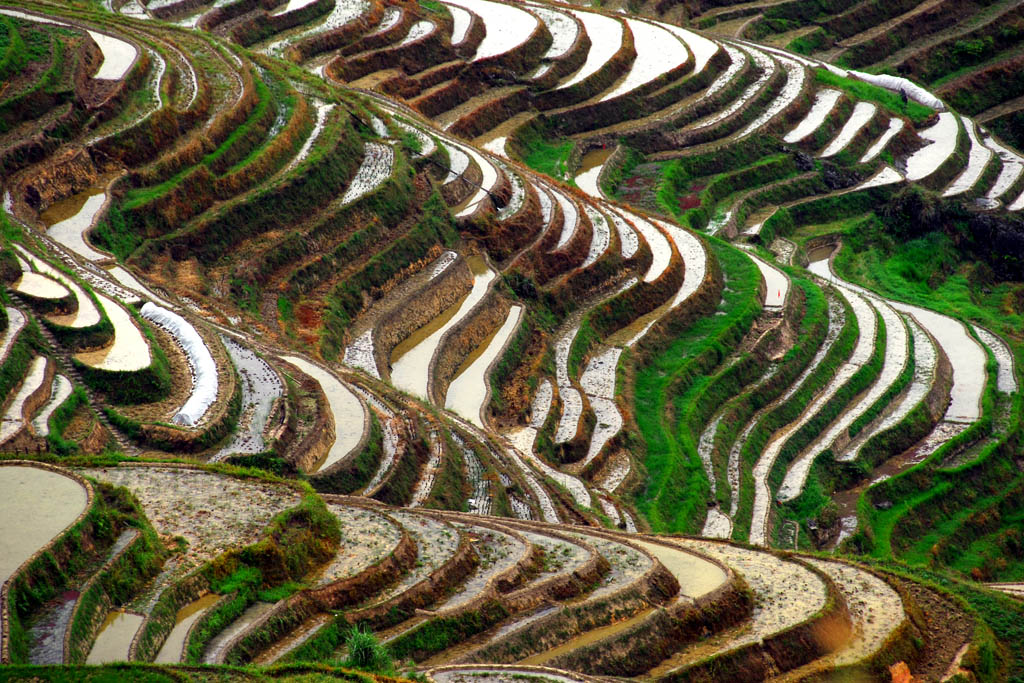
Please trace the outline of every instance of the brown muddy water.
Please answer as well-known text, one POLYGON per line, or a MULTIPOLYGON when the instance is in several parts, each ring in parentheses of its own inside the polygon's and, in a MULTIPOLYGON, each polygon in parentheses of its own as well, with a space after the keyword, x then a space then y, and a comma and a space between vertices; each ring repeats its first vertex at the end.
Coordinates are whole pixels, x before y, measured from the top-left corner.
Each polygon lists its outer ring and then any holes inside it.
POLYGON ((174 626, 156 657, 155 663, 180 663, 185 642, 185 638, 190 628, 202 615, 206 610, 216 604, 222 596, 215 594, 208 594, 182 607, 177 613, 174 626))
POLYGON ((73 523, 85 508, 88 500, 86 491, 78 481, 59 473, 30 466, 0 466, 0 582, 5 581, 30 557, 73 523))
POLYGON ((112 611, 107 616, 98 634, 92 649, 87 657, 86 664, 94 665, 128 660, 129 649, 134 636, 144 619, 141 615, 120 611, 112 611))
POLYGON ((54 203, 40 214, 40 218, 47 227, 47 234, 54 239, 88 260, 104 260, 111 257, 94 249, 86 242, 85 234, 91 227, 106 201, 106 187, 118 174, 102 174, 94 186, 83 192, 54 203))
POLYGON ((507 342, 517 328, 523 310, 521 306, 512 306, 504 323, 470 355, 450 384, 447 393, 445 407, 461 415, 479 427, 483 427, 480 412, 487 395, 487 385, 485 376, 490 365, 499 355, 507 342))
POLYGON ((469 256, 467 262, 473 275, 473 283, 470 292, 458 302, 444 311, 426 325, 418 329, 394 348, 391 355, 391 380, 395 387, 409 392, 421 398, 426 398, 430 363, 443 335, 466 316, 484 297, 495 275, 481 256, 469 256))
POLYGON ((658 559, 679 581, 681 594, 694 598, 698 598, 714 590, 726 582, 727 577, 724 571, 716 564, 681 549, 642 541, 635 541, 637 545, 658 559))
POLYGON ((576 185, 589 195, 600 199, 601 193, 597 183, 601 170, 613 152, 613 148, 603 148, 590 151, 583 156, 579 171, 575 178, 576 185))

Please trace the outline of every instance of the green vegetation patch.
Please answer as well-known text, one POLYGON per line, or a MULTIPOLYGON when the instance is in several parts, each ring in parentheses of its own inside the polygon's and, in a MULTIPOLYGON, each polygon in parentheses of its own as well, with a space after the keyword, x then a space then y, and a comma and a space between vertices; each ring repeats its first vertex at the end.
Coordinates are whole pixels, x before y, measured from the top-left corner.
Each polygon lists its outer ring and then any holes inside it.
POLYGON ((49 432, 46 438, 48 449, 56 455, 70 455, 79 452, 78 443, 64 438, 64 433, 69 426, 76 412, 80 407, 88 406, 88 398, 83 387, 75 387, 69 397, 54 410, 48 421, 49 432))
POLYGON ((800 36, 789 43, 786 47, 789 50, 799 54, 810 56, 815 52, 824 48, 830 44, 831 38, 824 29, 818 27, 806 34, 800 36))
POLYGON ((444 452, 440 466, 435 476, 435 482, 429 496, 424 504, 424 508, 468 512, 468 487, 464 474, 466 467, 461 451, 453 441, 448 430, 442 428, 441 433, 437 438, 442 439, 444 452))
MULTIPOLYGON (((1011 514, 1005 523, 1000 521, 999 504, 1018 483, 1019 469, 1013 465, 1013 453, 1019 449, 1020 396, 1006 397, 995 392, 995 361, 990 358, 982 418, 919 465, 872 488, 860 499, 858 511, 863 526, 853 540, 853 546, 882 558, 895 553, 913 563, 950 562, 956 558, 939 554, 950 543, 969 557, 953 563, 964 572, 980 568, 980 558, 992 556, 993 547, 1006 547, 1006 564, 999 570, 1014 576, 1017 523, 1011 514), (950 453, 961 451, 960 465, 948 470, 941 466, 950 453), (892 504, 888 510, 875 507, 883 502, 892 504)), ((917 191, 908 191, 896 196, 886 209, 873 216, 832 224, 811 232, 833 231, 844 236, 844 246, 834 262, 841 277, 868 287, 885 296, 920 305, 961 320, 975 321, 1000 335, 1008 343, 1019 364, 1022 353, 1021 329, 1024 324, 1024 297, 1020 283, 997 277, 997 271, 1013 274, 1019 266, 1010 254, 993 254, 973 228, 970 217, 917 191)), ((917 413, 912 424, 901 425, 902 430, 920 431, 926 416, 917 413)), ((874 453, 865 453, 869 464, 878 459, 874 453)))
POLYGON ((387 650, 394 658, 399 660, 412 659, 420 662, 433 654, 447 649, 487 629, 509 616, 509 612, 500 601, 490 600, 480 607, 449 617, 441 617, 429 620, 405 633, 387 644, 387 650))
POLYGON ((817 68, 815 72, 815 77, 818 83, 840 89, 853 98, 873 102, 898 115, 907 117, 916 125, 923 123, 933 114, 934 110, 912 100, 903 101, 899 94, 869 83, 855 79, 840 76, 824 68, 817 68))
POLYGON ((726 198, 752 187, 759 187, 784 178, 795 176, 798 172, 794 159, 791 155, 779 153, 763 158, 748 166, 720 173, 707 179, 693 179, 690 170, 679 160, 666 163, 662 168, 662 178, 657 193, 657 203, 684 225, 694 229, 703 228, 712 217, 716 206, 726 198))
POLYGON ((703 520, 710 491, 708 480, 696 448, 697 434, 692 433, 688 413, 697 409, 711 371, 727 357, 749 328, 760 309, 760 274, 753 262, 741 252, 717 240, 711 240, 711 250, 720 263, 728 284, 719 311, 725 315, 710 314, 702 316, 641 367, 636 372, 634 408, 637 422, 647 450, 644 462, 649 474, 646 490, 637 497, 636 505, 655 531, 698 533, 703 520), (677 408, 670 422, 666 415, 666 407, 672 404, 677 408))
POLYGON ((962 250, 948 234, 936 231, 906 240, 903 234, 880 235, 887 229, 880 223, 873 222, 867 225, 861 224, 861 234, 849 233, 843 248, 835 259, 835 267, 841 276, 898 300, 919 305, 956 318, 974 320, 1003 336, 1017 350, 1021 343, 1021 332, 1024 328, 1024 305, 1018 303, 1022 288, 1020 283, 997 280, 991 270, 981 263, 966 258, 962 250))
POLYGON ((263 537, 254 544, 223 554, 199 570, 209 580, 212 591, 228 596, 201 617, 191 631, 185 649, 185 663, 198 664, 210 640, 238 618, 246 608, 258 599, 287 595, 295 589, 295 582, 302 580, 311 569, 329 560, 334 554, 339 544, 341 531, 337 517, 329 511, 321 498, 308 490, 299 505, 278 514, 272 519, 263 537))
POLYGON ((546 137, 541 131, 532 128, 517 135, 517 141, 520 146, 520 154, 525 164, 537 172, 562 180, 570 181, 569 175, 568 162, 575 145, 573 141, 565 139, 554 139, 546 137))

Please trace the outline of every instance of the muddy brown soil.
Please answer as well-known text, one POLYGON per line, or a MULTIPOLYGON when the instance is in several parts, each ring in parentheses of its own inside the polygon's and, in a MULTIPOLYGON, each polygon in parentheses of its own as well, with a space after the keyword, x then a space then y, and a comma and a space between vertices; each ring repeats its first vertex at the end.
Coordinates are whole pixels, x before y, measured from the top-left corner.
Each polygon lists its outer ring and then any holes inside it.
POLYGON ((941 680, 945 675, 951 663, 963 645, 971 640, 974 629, 974 620, 944 597, 920 585, 909 582, 901 582, 917 604, 925 619, 924 649, 918 666, 911 671, 916 676, 924 680, 933 681, 941 680))

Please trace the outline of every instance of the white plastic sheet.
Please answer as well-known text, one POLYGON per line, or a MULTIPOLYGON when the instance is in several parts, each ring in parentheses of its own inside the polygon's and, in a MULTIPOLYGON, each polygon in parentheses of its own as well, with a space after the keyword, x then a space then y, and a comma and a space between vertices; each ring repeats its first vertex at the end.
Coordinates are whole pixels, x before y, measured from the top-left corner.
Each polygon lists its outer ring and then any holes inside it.
POLYGON ((140 313, 142 317, 165 330, 175 338, 186 354, 194 379, 192 392, 188 399, 172 419, 173 424, 192 426, 198 423, 215 400, 218 392, 218 376, 216 364, 207 346, 192 324, 180 316, 148 301, 142 307, 140 313))
POLYGON ((945 111, 945 105, 934 95, 927 90, 905 78, 883 74, 877 75, 852 70, 848 73, 853 77, 898 93, 903 90, 908 98, 939 111, 945 111))

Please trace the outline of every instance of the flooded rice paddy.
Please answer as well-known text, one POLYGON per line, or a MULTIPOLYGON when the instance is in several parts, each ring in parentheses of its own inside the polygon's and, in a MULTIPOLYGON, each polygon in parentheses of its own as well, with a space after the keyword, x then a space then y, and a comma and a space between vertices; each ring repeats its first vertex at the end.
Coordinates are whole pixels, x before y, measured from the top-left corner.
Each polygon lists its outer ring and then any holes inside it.
POLYGON ((182 658, 186 637, 190 628, 206 611, 220 600, 222 596, 210 593, 182 607, 176 614, 174 626, 168 636, 154 660, 155 663, 179 663, 182 658))
POLYGON ((425 399, 427 395, 429 372, 431 361, 444 334, 462 320, 484 297, 495 274, 479 256, 468 257, 467 261, 473 275, 473 284, 469 293, 427 324, 414 332, 394 348, 391 357, 391 381, 395 387, 425 399))
POLYGON ((97 294, 97 299, 114 327, 114 338, 110 345, 100 350, 78 353, 75 358, 87 365, 100 370, 129 372, 136 371, 149 367, 151 360, 149 344, 129 313, 121 306, 106 296, 97 294))
POLYGON ((39 216, 47 227, 46 233, 56 241, 89 261, 101 261, 111 258, 109 255, 96 250, 87 243, 85 235, 92 226, 97 216, 106 202, 107 198, 105 188, 112 176, 101 177, 101 183, 85 192, 77 194, 55 203, 39 216))
POLYGON ((481 412, 487 393, 486 375, 490 366, 498 357, 517 328, 523 311, 523 306, 512 306, 503 324, 484 341, 466 360, 451 382, 446 396, 445 407, 462 416, 478 427, 483 427, 481 412))
POLYGON ((0 470, 0 583, 4 582, 29 558, 73 523, 85 509, 88 500, 86 491, 80 483, 73 478, 42 468, 27 466, 2 466, 0 470))
POLYGON ((303 372, 319 382, 326 396, 335 424, 335 439, 325 459, 313 472, 329 467, 350 454, 360 443, 365 426, 365 408, 356 396, 330 372, 300 357, 287 356, 282 359, 296 366, 303 372))
POLYGON ((121 611, 113 611, 108 614, 101 627, 92 648, 87 656, 86 664, 93 665, 124 661, 128 660, 130 646, 135 634, 145 619, 142 615, 121 611))

